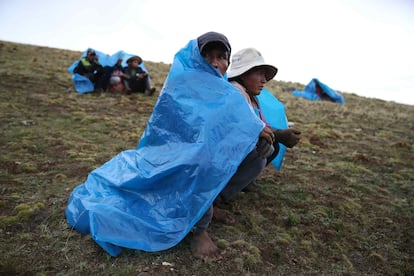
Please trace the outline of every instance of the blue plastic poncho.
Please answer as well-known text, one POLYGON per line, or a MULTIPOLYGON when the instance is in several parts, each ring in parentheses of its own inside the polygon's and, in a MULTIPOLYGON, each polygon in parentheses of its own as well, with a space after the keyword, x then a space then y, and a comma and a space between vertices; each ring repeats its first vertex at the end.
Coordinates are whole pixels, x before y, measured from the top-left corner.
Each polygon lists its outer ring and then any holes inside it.
MULTIPOLYGON (((285 106, 268 90, 265 87, 257 97, 259 101, 260 106, 264 116, 266 119, 267 123, 271 125, 275 129, 288 129, 288 122, 285 111, 285 106)), ((286 150, 286 146, 280 143, 279 144, 279 150, 278 154, 272 162, 272 164, 276 169, 280 171, 286 150)))
MULTIPOLYGON (((85 50, 79 59, 72 64, 72 65, 68 67, 68 71, 72 76, 73 84, 74 82, 75 91, 81 94, 89 93, 94 91, 94 85, 88 78, 74 72, 75 69, 81 59, 87 55, 87 50, 85 50)), ((119 58, 123 58, 122 65, 123 67, 127 66, 126 60, 135 55, 127 53, 121 50, 110 56, 103 53, 95 50, 96 55, 98 56, 98 60, 100 64, 104 67, 108 66, 111 67, 115 65, 119 58)), ((148 72, 143 61, 139 66, 145 71, 148 72)))
POLYGON ((343 96, 336 91, 332 89, 324 83, 320 82, 317 78, 313 78, 305 87, 303 91, 297 90, 293 90, 293 95, 296 97, 301 97, 309 100, 318 101, 322 101, 323 99, 317 94, 316 89, 316 85, 318 84, 322 90, 331 100, 331 101, 342 104, 345 104, 345 100, 343 96))
POLYGON ((137 149, 123 151, 105 164, 91 172, 85 182, 74 189, 70 196, 66 210, 67 221, 75 229, 83 234, 90 234, 93 240, 111 255, 116 256, 121 253, 122 247, 147 251, 158 251, 171 248, 182 240, 204 214, 235 172, 238 166, 248 153, 255 148, 258 137, 264 126, 258 117, 254 114, 241 94, 219 72, 201 57, 196 40, 193 40, 176 54, 171 69, 137 149))

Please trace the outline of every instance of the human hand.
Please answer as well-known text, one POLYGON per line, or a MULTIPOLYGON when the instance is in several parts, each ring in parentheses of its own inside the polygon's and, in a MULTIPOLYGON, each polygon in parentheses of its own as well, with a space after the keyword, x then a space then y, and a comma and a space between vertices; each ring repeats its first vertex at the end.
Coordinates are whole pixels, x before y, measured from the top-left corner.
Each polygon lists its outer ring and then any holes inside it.
POLYGON ((275 137, 274 130, 273 130, 269 127, 266 126, 261 132, 259 135, 259 138, 264 138, 268 143, 273 144, 275 140, 275 137))
POLYGON ((277 142, 281 143, 286 146, 286 147, 291 148, 297 144, 300 140, 300 136, 301 132, 297 130, 293 129, 286 129, 284 130, 276 130, 274 131, 276 139, 277 142))

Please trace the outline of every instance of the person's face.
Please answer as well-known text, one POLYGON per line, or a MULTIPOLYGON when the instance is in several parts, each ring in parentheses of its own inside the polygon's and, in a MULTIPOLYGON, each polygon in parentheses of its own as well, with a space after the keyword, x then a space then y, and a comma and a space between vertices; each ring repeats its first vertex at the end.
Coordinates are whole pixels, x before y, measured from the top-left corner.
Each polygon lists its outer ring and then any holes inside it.
POLYGON ((90 61, 94 61, 97 60, 96 55, 95 53, 88 53, 87 55, 87 59, 90 61))
POLYGON ((204 57, 207 61, 207 62, 220 71, 220 73, 224 76, 229 66, 229 59, 228 52, 224 50, 216 48, 214 48, 206 52, 206 53, 204 57))
POLYGON ((258 67, 260 68, 255 68, 251 70, 250 70, 241 76, 243 83, 248 92, 254 95, 259 95, 264 86, 267 81, 266 80, 265 69, 258 67))
POLYGON ((138 66, 138 60, 134 59, 134 60, 130 62, 130 66, 133 68, 137 68, 138 66))

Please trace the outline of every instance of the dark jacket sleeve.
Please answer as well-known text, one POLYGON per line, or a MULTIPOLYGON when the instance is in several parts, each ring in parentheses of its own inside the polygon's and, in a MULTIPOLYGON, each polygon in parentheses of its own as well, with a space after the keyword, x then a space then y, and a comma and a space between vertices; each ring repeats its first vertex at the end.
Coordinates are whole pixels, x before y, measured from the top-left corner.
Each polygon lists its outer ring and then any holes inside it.
POLYGON ((84 75, 86 71, 84 65, 83 67, 82 61, 79 61, 77 65, 74 70, 75 73, 82 75, 84 75))
MULTIPOLYGON (((125 67, 124 69, 124 73, 128 75, 130 80, 133 81, 137 80, 137 78, 136 74, 132 74, 132 73, 129 67, 125 67)), ((142 68, 138 66, 136 70, 136 73, 141 74, 146 72, 142 69, 142 68)))
POLYGON ((139 66, 137 68, 137 73, 141 74, 146 72, 139 66))
POLYGON ((85 66, 82 61, 81 59, 78 64, 74 70, 74 72, 79 74, 82 75, 93 75, 95 72, 95 70, 97 74, 103 74, 103 67, 100 63, 94 62, 89 65, 90 66, 85 66))

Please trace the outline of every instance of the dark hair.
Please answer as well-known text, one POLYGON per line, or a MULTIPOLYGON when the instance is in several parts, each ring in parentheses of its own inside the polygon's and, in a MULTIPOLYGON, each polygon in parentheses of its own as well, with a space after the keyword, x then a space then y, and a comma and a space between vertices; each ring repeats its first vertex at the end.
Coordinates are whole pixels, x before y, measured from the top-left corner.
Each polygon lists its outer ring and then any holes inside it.
POLYGON ((241 78, 241 75, 231 78, 228 78, 228 81, 234 81, 238 83, 243 86, 244 86, 243 82, 241 78))

